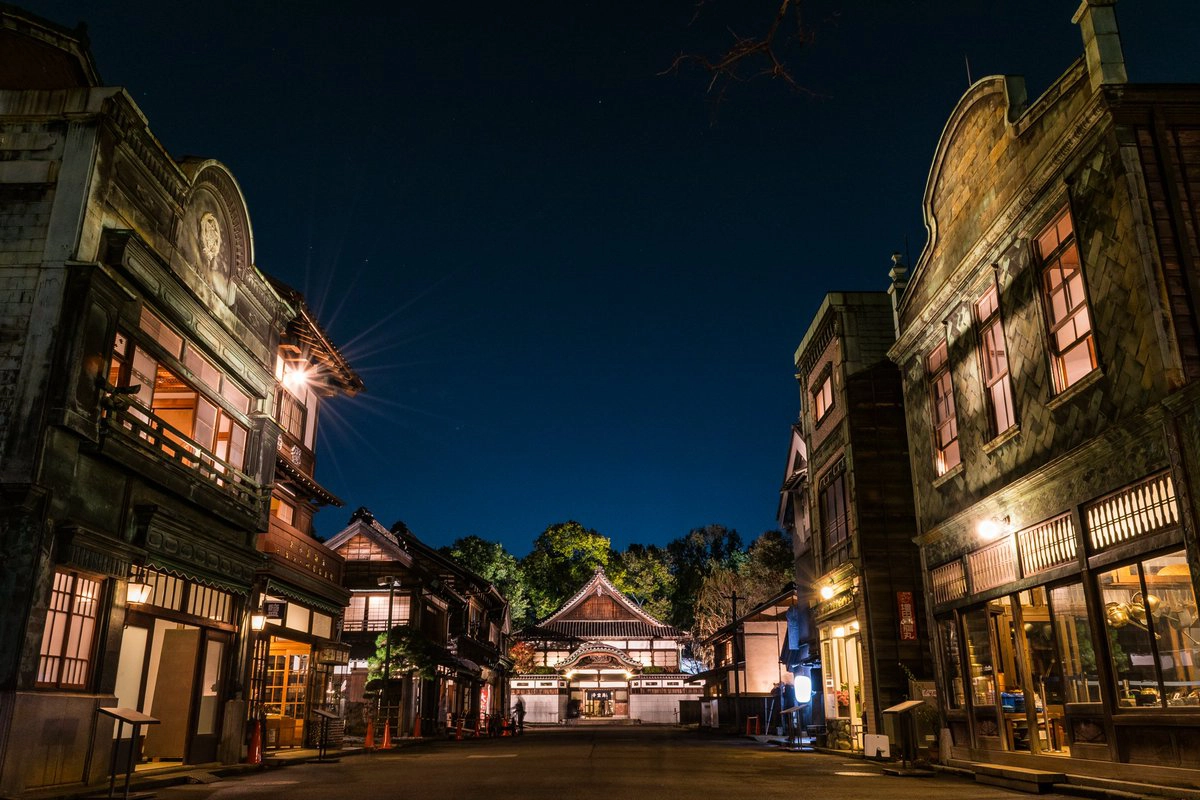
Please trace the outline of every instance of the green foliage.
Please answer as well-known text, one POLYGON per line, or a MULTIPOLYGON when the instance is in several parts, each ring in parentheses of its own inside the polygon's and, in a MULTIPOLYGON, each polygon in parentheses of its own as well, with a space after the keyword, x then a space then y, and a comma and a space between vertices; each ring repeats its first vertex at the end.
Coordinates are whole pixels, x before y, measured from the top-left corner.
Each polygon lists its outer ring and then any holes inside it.
MULTIPOLYGON (((425 678, 435 678, 438 648, 422 631, 407 625, 393 627, 391 632, 390 653, 391 665, 390 674, 393 679, 410 674, 415 674, 425 678)), ((385 632, 380 634, 376 641, 376 653, 368 659, 368 680, 381 678, 389 671, 385 668, 388 652, 388 634, 385 632)))
POLYGON ((653 545, 632 544, 623 552, 615 555, 609 569, 609 576, 616 587, 640 605, 649 614, 659 620, 669 620, 675 588, 675 577, 671 574, 668 556, 664 549, 653 545))
POLYGON ((643 675, 652 675, 663 674, 667 672, 666 668, 661 666, 644 666, 641 671, 643 675))
POLYGON ((509 604, 510 615, 515 624, 524 624, 529 616, 530 606, 525 576, 516 557, 506 551, 502 544, 486 540, 474 535, 456 539, 449 547, 441 548, 441 552, 494 585, 507 600, 509 604))
POLYGON ((720 525, 710 525, 694 529, 687 534, 668 543, 666 550, 675 584, 671 597, 671 611, 668 617, 670 623, 683 629, 692 629, 696 622, 696 604, 702 584, 707 576, 717 567, 733 567, 745 558, 741 538, 737 531, 728 529, 720 525))
POLYGON ((546 665, 540 665, 532 667, 529 671, 529 674, 546 675, 556 674, 557 671, 554 667, 546 665))
MULTIPOLYGON (((727 557, 724 564, 714 564, 701 581, 693 608, 694 614, 694 632, 697 640, 701 640, 733 621, 733 593, 738 595, 737 614, 740 616, 775 595, 793 580, 793 562, 790 538, 777 531, 768 531, 755 540, 743 557, 727 557)), ((711 653, 695 653, 704 660, 710 661, 711 653)))
POLYGON ((589 579, 597 567, 607 568, 612 556, 610 539, 574 521, 550 525, 536 540, 532 550, 520 564, 526 578, 533 620, 540 619, 552 613, 589 579))

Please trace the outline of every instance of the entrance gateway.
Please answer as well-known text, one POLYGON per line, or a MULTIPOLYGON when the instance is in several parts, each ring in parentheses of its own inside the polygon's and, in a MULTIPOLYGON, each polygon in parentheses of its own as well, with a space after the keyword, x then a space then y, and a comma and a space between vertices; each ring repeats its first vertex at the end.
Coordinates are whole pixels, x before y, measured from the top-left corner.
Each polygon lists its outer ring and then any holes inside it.
POLYGON ((702 688, 687 682, 692 676, 680 672, 681 649, 689 634, 656 620, 612 585, 602 569, 597 569, 591 579, 554 614, 516 634, 535 654, 535 666, 513 677, 510 686, 513 703, 524 700, 527 724, 556 724, 577 719, 627 719, 650 723, 675 724, 679 718, 679 701, 699 699, 702 688))

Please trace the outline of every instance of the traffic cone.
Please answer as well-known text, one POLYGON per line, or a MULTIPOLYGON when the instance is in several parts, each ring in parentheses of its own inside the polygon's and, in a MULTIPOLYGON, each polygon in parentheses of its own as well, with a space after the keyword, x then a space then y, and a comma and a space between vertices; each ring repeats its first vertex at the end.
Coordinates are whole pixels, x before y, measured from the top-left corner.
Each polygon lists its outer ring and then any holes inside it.
POLYGON ((413 726, 412 733, 413 738, 421 738, 421 719, 419 715, 414 717, 414 722, 413 726))
POLYGON ((367 749, 372 749, 375 747, 374 728, 374 723, 373 719, 368 719, 367 724, 364 742, 364 747, 367 749))
POLYGON ((389 750, 393 747, 391 739, 390 719, 385 721, 385 726, 382 743, 379 749, 384 750, 389 750))
POLYGON ((255 719, 248 749, 247 763, 254 765, 262 764, 262 725, 261 720, 255 719))

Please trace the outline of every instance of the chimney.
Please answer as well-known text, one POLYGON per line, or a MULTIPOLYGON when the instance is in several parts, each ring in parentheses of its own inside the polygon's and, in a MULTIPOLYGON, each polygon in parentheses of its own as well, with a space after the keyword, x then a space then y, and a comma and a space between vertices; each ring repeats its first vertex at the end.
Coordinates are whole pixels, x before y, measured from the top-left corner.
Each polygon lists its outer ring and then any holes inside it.
POLYGON ((1115 0, 1083 0, 1071 21, 1080 26, 1085 51, 1086 63, 1093 91, 1106 84, 1122 84, 1128 81, 1115 14, 1115 0))
POLYGON ((899 308, 907 282, 905 278, 908 269, 902 264, 900 252, 893 252, 892 257, 893 267, 888 273, 893 282, 888 290, 892 303, 894 327, 896 338, 899 339, 900 335, 899 308))

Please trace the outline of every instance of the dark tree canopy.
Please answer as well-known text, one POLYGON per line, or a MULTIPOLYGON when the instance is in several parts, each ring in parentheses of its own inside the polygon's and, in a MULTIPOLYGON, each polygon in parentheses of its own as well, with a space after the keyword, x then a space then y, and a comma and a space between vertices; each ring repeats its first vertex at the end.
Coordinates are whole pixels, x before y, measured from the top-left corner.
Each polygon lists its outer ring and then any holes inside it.
POLYGON ((636 602, 648 613, 658 619, 665 621, 670 619, 675 588, 675 579, 671 572, 668 554, 664 549, 654 545, 632 544, 623 552, 614 555, 609 573, 614 585, 636 602))
POLYGON ((524 574, 516 557, 506 551, 502 544, 472 535, 455 540, 449 547, 442 548, 441 552, 494 585, 508 601, 513 624, 524 624, 528 619, 530 607, 524 574))
POLYGON ((535 541, 533 550, 520 562, 526 578, 533 618, 540 619, 552 613, 589 579, 597 567, 607 569, 612 557, 611 540, 592 529, 585 528, 575 520, 549 526, 535 541))
POLYGON ((740 536, 737 532, 720 525, 708 525, 691 530, 687 535, 667 543, 667 551, 675 584, 671 605, 670 622, 680 628, 691 629, 695 623, 695 604, 703 580, 716 568, 722 566, 732 566, 745 557, 740 536))

